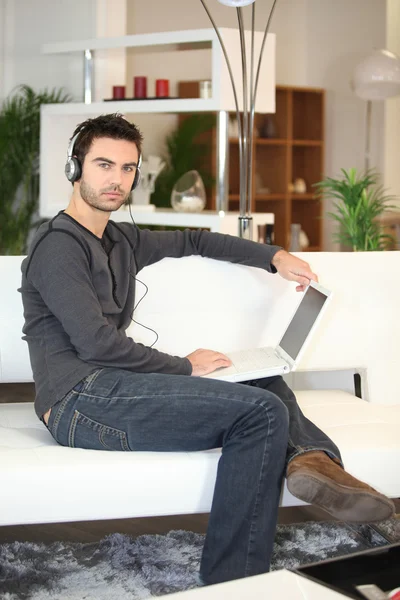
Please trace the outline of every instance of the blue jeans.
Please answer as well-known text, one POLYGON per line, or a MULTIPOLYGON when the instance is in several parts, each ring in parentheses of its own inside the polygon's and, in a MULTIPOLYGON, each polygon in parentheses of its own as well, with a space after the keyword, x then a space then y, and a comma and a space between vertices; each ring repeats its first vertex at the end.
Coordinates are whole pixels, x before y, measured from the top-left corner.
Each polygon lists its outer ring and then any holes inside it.
MULTIPOLYGON (((189 376, 133 373, 122 369, 98 369, 76 385, 65 397, 52 408, 48 428, 57 442, 65 446, 103 450, 132 451, 197 451, 222 447, 209 521, 200 568, 200 575, 204 583, 210 584, 268 572, 276 527, 279 501, 286 460, 312 447, 309 435, 297 449, 295 441, 288 442, 289 416, 291 412, 299 418, 301 413, 284 404, 296 404, 295 398, 281 378, 272 378, 242 385, 189 376)), ((305 419, 304 426, 295 425, 294 434, 308 432, 308 425, 305 419)), ((323 443, 319 437, 317 447, 323 443)))
POLYGON ((318 450, 323 451, 333 458, 337 458, 342 466, 343 465, 339 449, 330 438, 313 423, 305 417, 300 408, 293 392, 279 375, 278 376, 245 382, 245 385, 255 386, 273 393, 279 397, 285 405, 289 413, 289 435, 286 459, 287 464, 295 457, 305 452, 318 450))

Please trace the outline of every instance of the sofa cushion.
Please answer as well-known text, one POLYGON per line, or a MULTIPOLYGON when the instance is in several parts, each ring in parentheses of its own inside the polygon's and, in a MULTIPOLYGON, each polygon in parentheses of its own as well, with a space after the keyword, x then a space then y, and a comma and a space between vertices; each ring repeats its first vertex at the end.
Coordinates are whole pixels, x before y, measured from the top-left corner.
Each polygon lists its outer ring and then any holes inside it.
MULTIPOLYGON (((2 487, 0 498, 0 525, 121 518, 208 512, 211 504, 220 451, 162 453, 142 452, 133 453, 98 451, 66 448, 57 444, 45 427, 36 417, 32 403, 0 404, 0 456, 2 487)), ((390 496, 400 496, 397 472, 400 461, 400 406, 382 406, 370 404, 345 392, 332 390, 322 391, 297 391, 298 401, 306 416, 328 433, 341 449, 347 470, 390 496)), ((284 489, 282 505, 301 504, 284 489)))
POLYGON ((17 403, 13 404, 0 404, 0 458, 1 470, 0 525, 124 518, 208 512, 211 505, 218 461, 220 454, 219 450, 192 453, 112 452, 66 448, 57 444, 45 427, 36 417, 32 403, 17 403))
POLYGON ((355 476, 365 481, 391 497, 400 497, 400 481, 398 475, 400 463, 400 405, 382 405, 370 403, 344 391, 338 390, 310 390, 296 392, 296 396, 304 414, 330 437, 337 445, 341 451, 344 464, 347 470, 355 476))

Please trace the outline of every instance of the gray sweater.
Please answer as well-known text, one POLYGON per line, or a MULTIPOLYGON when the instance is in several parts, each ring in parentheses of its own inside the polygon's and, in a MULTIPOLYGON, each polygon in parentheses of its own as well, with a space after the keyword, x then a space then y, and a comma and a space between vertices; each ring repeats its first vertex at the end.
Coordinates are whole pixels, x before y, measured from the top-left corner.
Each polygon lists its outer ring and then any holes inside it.
POLYGON ((130 323, 135 299, 135 276, 141 269, 166 257, 180 257, 196 255, 258 267, 275 273, 270 261, 279 248, 202 230, 170 231, 165 232, 142 230, 132 224, 109 221, 101 239, 72 218, 61 211, 58 215, 38 229, 29 253, 22 263, 22 282, 21 286, 25 323, 23 328, 24 338, 28 344, 36 391, 35 410, 39 417, 60 400, 82 379, 98 368, 109 367, 138 372, 191 375, 192 367, 188 359, 163 353, 136 342, 125 334, 130 323))

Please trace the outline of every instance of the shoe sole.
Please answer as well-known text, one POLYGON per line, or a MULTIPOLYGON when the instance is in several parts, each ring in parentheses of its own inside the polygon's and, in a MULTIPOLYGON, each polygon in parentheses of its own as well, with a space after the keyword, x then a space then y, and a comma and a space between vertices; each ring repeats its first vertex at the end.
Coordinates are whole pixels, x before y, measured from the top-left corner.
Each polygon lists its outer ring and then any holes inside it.
POLYGON ((323 509, 339 520, 363 523, 379 522, 387 519, 395 515, 395 507, 393 502, 380 494, 341 485, 336 483, 320 474, 316 477, 315 472, 303 469, 287 477, 287 488, 296 497, 311 504, 316 505, 323 509))

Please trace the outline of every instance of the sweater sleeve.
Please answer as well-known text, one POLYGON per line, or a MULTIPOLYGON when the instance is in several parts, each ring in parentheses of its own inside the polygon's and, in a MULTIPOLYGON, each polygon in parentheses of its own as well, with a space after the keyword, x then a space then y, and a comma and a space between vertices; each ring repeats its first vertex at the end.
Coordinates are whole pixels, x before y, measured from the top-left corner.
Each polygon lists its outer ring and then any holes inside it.
POLYGON ((55 231, 41 239, 31 258, 26 275, 27 279, 36 288, 47 307, 60 323, 64 331, 68 336, 80 359, 100 367, 115 367, 137 372, 154 372, 190 375, 193 367, 188 359, 167 354, 135 342, 122 331, 118 330, 104 315, 92 280, 88 256, 78 242, 64 233, 55 231))
POLYGON ((129 237, 133 246, 138 269, 139 270, 166 257, 178 258, 193 255, 199 255, 205 257, 264 269, 272 273, 277 273, 271 262, 274 256, 282 248, 278 246, 262 244, 226 234, 213 233, 206 230, 200 230, 152 231, 139 228, 128 223, 122 223, 123 230, 129 237))

